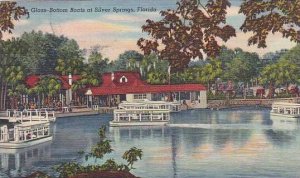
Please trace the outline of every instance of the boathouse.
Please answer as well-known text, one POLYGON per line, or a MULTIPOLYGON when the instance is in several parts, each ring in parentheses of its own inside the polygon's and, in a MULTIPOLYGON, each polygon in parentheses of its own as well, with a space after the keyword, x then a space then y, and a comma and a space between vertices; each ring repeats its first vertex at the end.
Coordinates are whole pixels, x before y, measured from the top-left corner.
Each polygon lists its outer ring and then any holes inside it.
MULTIPOLYGON (((207 99, 206 88, 200 84, 176 84, 154 85, 149 84, 143 81, 139 72, 127 71, 119 71, 115 72, 102 74, 102 84, 98 86, 80 89, 80 92, 76 91, 72 91, 72 85, 78 80, 80 80, 80 75, 75 75, 57 76, 55 77, 61 81, 61 89, 57 100, 61 101, 65 105, 69 105, 72 101, 79 104, 75 105, 88 105, 88 107, 92 107, 92 105, 103 107, 115 107, 122 101, 127 101, 132 102, 146 99, 156 101, 179 101, 180 103, 188 108, 207 108, 207 99)), ((43 76, 31 75, 26 78, 26 83, 29 88, 35 87, 43 76)), ((35 101, 39 100, 37 96, 24 96, 24 103, 28 103, 28 97, 35 101)))
POLYGON ((102 76, 102 84, 97 87, 92 87, 88 89, 85 93, 88 99, 89 105, 95 105, 112 107, 116 106, 122 101, 129 101, 129 102, 146 99, 156 101, 179 101, 183 105, 185 105, 189 108, 207 108, 207 95, 205 86, 198 84, 177 84, 155 85, 151 85, 142 80, 139 72, 125 71, 117 71, 119 72, 105 73, 102 76))

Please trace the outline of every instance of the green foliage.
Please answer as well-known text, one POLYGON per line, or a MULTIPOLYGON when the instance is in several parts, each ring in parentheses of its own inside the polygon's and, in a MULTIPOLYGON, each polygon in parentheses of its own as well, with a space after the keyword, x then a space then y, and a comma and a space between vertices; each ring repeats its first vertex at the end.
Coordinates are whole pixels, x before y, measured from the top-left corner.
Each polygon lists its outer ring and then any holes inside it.
POLYGON ((62 178, 64 178, 74 176, 77 174, 85 172, 85 168, 79 164, 74 162, 69 162, 67 163, 63 163, 60 165, 55 167, 54 169, 59 173, 59 177, 62 178))
POLYGON ((293 63, 290 61, 285 60, 281 60, 276 63, 269 65, 268 65, 264 68, 263 69, 260 75, 260 83, 266 85, 271 85, 278 86, 291 83, 296 83, 299 78, 299 73, 297 65, 293 63))
MULTIPOLYGON (((59 165, 54 168, 59 174, 59 177, 63 177, 62 178, 74 176, 81 173, 88 173, 98 171, 129 171, 133 169, 133 165, 137 160, 142 158, 142 150, 135 147, 132 147, 132 148, 125 152, 122 157, 124 159, 127 161, 127 165, 121 163, 121 164, 117 163, 114 159, 107 159, 103 164, 91 165, 84 166, 78 163, 74 162, 63 163, 59 165)), ((92 147, 91 152, 86 155, 86 159, 92 158, 99 159, 103 159, 104 155, 106 155, 112 152, 113 150, 110 145, 111 141, 107 139, 105 134, 106 130, 105 126, 104 126, 99 129, 98 133, 100 140, 96 145, 92 147)), ((84 152, 80 152, 81 154, 84 152)))
POLYGON ((224 79, 231 80, 238 82, 240 81, 243 82, 248 82, 252 79, 258 76, 258 68, 260 65, 260 61, 258 56, 256 53, 252 53, 246 52, 239 48, 236 48, 233 55, 232 56, 233 58, 229 61, 225 63, 224 79))
POLYGON ((83 61, 82 52, 79 48, 79 46, 75 40, 68 40, 59 45, 58 49, 58 54, 57 65, 55 68, 55 70, 63 75, 74 74, 80 74, 83 69, 83 61))
POLYGON ((200 73, 198 77, 198 81, 201 83, 208 83, 215 82, 217 78, 221 77, 223 72, 222 65, 221 61, 218 59, 211 59, 207 64, 203 66, 203 67, 200 71, 200 73))
POLYGON ((289 98, 293 97, 293 95, 289 93, 284 92, 282 93, 276 94, 275 98, 289 98))
POLYGON ((28 71, 29 74, 53 74, 56 72, 55 69, 56 66, 59 58, 59 49, 63 43, 64 45, 68 39, 62 36, 58 37, 52 34, 44 33, 40 31, 38 32, 33 31, 29 33, 25 32, 25 33, 21 35, 20 40, 21 40, 27 45, 23 45, 22 49, 23 48, 27 49, 27 52, 23 55, 22 59, 22 63, 28 71))
POLYGON ((61 81, 55 76, 52 75, 42 76, 41 78, 37 84, 34 88, 30 89, 30 93, 40 94, 44 94, 45 96, 52 97, 56 95, 60 90, 62 86, 61 81))
POLYGON ((138 52, 133 50, 128 50, 130 51, 125 51, 124 53, 120 54, 118 58, 114 63, 114 71, 130 70, 134 70, 137 68, 135 67, 139 68, 138 67, 136 64, 136 62, 140 62, 143 58, 143 55, 138 52))
POLYGON ((132 170, 134 168, 132 167, 134 163, 134 162, 138 161, 138 157, 140 160, 142 157, 142 150, 135 147, 133 147, 127 151, 126 150, 122 157, 124 159, 128 162, 128 167, 129 165, 132 170))

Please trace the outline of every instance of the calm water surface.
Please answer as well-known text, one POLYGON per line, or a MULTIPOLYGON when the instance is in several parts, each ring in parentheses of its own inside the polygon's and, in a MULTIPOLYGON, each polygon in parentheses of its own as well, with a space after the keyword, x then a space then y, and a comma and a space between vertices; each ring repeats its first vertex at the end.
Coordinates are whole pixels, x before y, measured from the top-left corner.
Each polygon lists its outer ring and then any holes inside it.
MULTIPOLYGON (((131 127, 109 128, 107 136, 111 139, 115 152, 106 157, 122 161, 121 156, 123 152, 133 146, 140 148, 144 151, 143 159, 135 164, 134 174, 143 177, 172 177, 176 178, 195 177, 300 177, 300 125, 296 123, 281 123, 270 120, 269 110, 253 109, 240 109, 238 110, 224 110, 220 111, 200 110, 186 111, 172 114, 171 127, 131 127)), ((0 177, 18 177, 26 175, 36 170, 44 171, 55 176, 52 167, 62 162, 76 160, 88 164, 95 161, 87 162, 76 153, 82 150, 88 152, 93 144, 97 143, 97 130, 102 125, 108 125, 111 115, 76 117, 58 119, 54 126, 54 137, 52 142, 21 150, 0 150, 0 177)))

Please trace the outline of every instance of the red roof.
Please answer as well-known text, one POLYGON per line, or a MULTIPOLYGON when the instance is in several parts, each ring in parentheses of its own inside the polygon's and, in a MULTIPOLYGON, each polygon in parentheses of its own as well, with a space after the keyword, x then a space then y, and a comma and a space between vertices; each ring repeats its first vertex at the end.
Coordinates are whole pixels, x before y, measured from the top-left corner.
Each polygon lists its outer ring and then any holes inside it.
POLYGON ((206 90, 206 89, 203 85, 199 84, 193 84, 161 85, 152 85, 148 84, 141 80, 141 75, 137 72, 115 72, 113 73, 107 73, 103 74, 103 82, 101 86, 97 87, 92 87, 90 88, 92 92, 93 95, 104 95, 117 94, 140 93, 153 93, 174 92, 195 91, 206 90), (126 83, 125 79, 126 77, 127 81, 126 83), (123 82, 122 80, 123 77, 123 82))
MULTIPOLYGON (((77 81, 81 79, 81 76, 79 75, 72 75, 72 79, 73 83, 75 81, 77 81)), ((68 81, 69 78, 68 75, 64 75, 60 77, 66 81, 68 81)))
MULTIPOLYGON (((101 86, 95 87, 90 88, 93 95, 104 95, 117 94, 140 93, 156 93, 173 92, 196 91, 207 90, 204 86, 200 84, 194 84, 160 85, 152 85, 148 84, 141 79, 139 72, 123 71, 119 71, 112 73, 104 73, 102 76, 102 82, 101 86)), ((31 75, 26 78, 26 84, 31 88, 37 85, 38 81, 39 81, 41 76, 31 75)), ((58 77, 62 83, 62 89, 70 89, 71 86, 68 83, 68 76, 59 76, 58 77)), ((73 75, 72 78, 74 82, 80 79, 80 75, 73 75)))
MULTIPOLYGON (((36 86, 42 76, 34 75, 30 75, 26 77, 26 82, 25 80, 26 84, 30 87, 28 88, 32 88, 36 86)), ((62 89, 66 89, 65 90, 72 88, 71 87, 68 82, 68 76, 66 75, 62 75, 64 76, 60 76, 57 78, 61 81, 62 85, 62 89)), ((73 75, 72 78, 73 82, 78 80, 80 79, 80 75, 73 75)))
POLYGON ((27 85, 31 88, 34 88, 32 87, 36 86, 40 79, 40 77, 35 75, 31 75, 26 77, 26 81, 25 81, 27 85))
POLYGON ((147 84, 145 82, 141 80, 141 76, 140 76, 139 72, 125 71, 116 71, 118 72, 108 73, 104 73, 102 76, 102 82, 103 80, 101 87, 113 87, 117 86, 122 87, 131 86, 142 86, 147 84), (120 82, 120 81, 123 76, 127 79, 127 82, 120 82))

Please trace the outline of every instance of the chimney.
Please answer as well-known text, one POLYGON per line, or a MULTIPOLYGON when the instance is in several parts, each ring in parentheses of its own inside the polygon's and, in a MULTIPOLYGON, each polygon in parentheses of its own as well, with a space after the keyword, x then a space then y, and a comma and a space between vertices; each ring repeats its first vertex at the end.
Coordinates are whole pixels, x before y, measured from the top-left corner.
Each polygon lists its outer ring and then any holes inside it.
POLYGON ((72 85, 72 77, 71 72, 68 76, 68 81, 69 85, 72 85))
POLYGON ((114 72, 112 72, 111 75, 111 81, 115 80, 114 79, 114 72))

